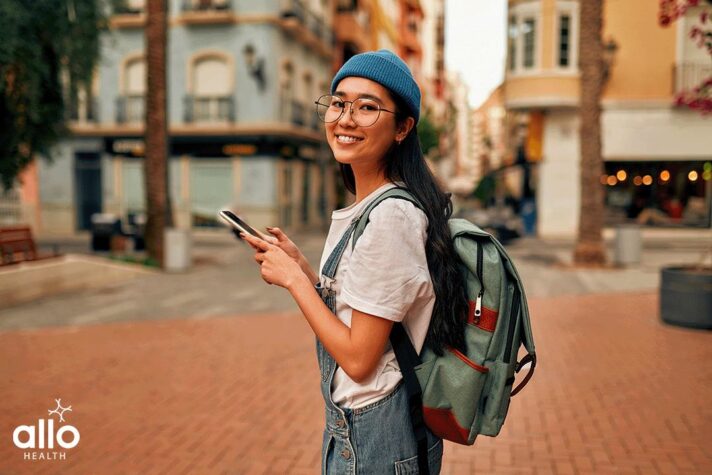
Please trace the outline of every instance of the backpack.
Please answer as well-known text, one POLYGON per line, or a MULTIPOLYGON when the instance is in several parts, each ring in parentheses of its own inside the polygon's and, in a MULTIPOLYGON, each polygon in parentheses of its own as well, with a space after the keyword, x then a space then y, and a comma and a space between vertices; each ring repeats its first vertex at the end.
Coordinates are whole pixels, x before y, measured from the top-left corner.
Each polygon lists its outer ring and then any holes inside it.
MULTIPOLYGON (((536 356, 526 299, 521 281, 513 263, 502 246, 493 236, 467 220, 451 218, 448 223, 455 250, 460 260, 460 269, 466 280, 469 308, 465 332, 466 354, 448 346, 440 357, 425 345, 419 356, 408 338, 402 323, 395 323, 389 337, 402 373, 409 398, 411 419, 417 444, 420 474, 428 474, 426 425, 436 436, 459 444, 472 445, 479 434, 493 437, 498 435, 506 417, 511 397, 518 393, 529 381, 536 365, 536 356), (523 380, 513 389, 514 377, 529 361, 532 365, 523 380), (518 349, 522 343, 528 353, 517 362, 518 349)), ((406 188, 396 187, 384 192, 372 201, 357 219, 352 241, 352 249, 368 224, 370 212, 383 201, 390 198, 405 199, 422 209, 416 198, 406 188)))

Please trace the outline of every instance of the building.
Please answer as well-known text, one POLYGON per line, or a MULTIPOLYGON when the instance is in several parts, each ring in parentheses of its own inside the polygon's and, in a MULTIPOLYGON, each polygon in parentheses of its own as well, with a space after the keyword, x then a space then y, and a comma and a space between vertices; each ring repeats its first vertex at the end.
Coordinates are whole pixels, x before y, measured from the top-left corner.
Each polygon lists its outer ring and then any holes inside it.
MULTIPOLYGON (((602 140, 606 174, 601 178, 606 187, 607 225, 637 220, 641 223, 679 227, 709 227, 712 171, 712 119, 674 105, 675 93, 711 75, 710 60, 687 36, 702 8, 712 9, 707 5, 691 10, 671 27, 664 28, 658 25, 659 2, 641 0, 607 1, 604 5, 604 42, 608 57, 608 76, 602 100, 602 140)), ((518 130, 523 128, 526 159, 538 165, 536 195, 539 236, 572 236, 576 233, 580 203, 579 165, 580 161, 579 126, 580 73, 578 69, 579 27, 581 21, 578 0, 509 0, 508 52, 504 85, 504 103, 508 113, 508 143, 516 148, 518 130)))
POLYGON ((419 0, 400 0, 400 14, 398 19, 399 47, 397 52, 402 59, 408 64, 412 71, 414 77, 422 89, 424 83, 423 68, 422 26, 424 15, 423 9, 419 0))
MULTIPOLYGON (((420 30, 422 49, 422 67, 421 72, 422 76, 421 89, 423 97, 423 105, 427 115, 437 126, 444 126, 447 121, 448 108, 445 93, 446 76, 444 59, 445 51, 445 19, 444 0, 420 0, 423 13, 423 17, 420 30)), ((446 150, 446 145, 442 143, 440 155, 446 150)), ((446 141, 445 133, 440 142, 446 141)))
POLYGON ((506 164, 505 159, 507 150, 506 135, 506 111, 504 107, 503 89, 500 84, 477 109, 472 112, 472 136, 471 136, 473 155, 478 158, 477 169, 475 173, 476 181, 489 171, 496 170, 506 164))
MULTIPOLYGON (((313 102, 327 90, 333 67, 334 36, 332 27, 335 4, 333 0, 169 0, 167 70, 168 79, 169 187, 175 223, 181 228, 217 226, 216 212, 225 205, 237 210, 256 226, 279 225, 288 229, 326 225, 335 202, 336 169, 324 139, 323 126, 314 113, 313 102)), ((144 211, 143 146, 146 67, 144 57, 145 0, 129 0, 110 17, 110 32, 103 38, 102 55, 91 90, 81 92, 71 108, 71 138, 57 145, 53 164, 41 160, 25 171, 23 189, 24 217, 39 233, 70 234, 89 227, 92 213, 111 212, 128 221, 144 211)))
POLYGON ((472 134, 472 110, 469 104, 469 88, 464 82, 460 74, 450 71, 447 76, 448 93, 446 95, 448 102, 448 139, 449 153, 439 165, 438 174, 448 189, 460 194, 468 194, 474 190, 476 183, 476 177, 479 171, 479 164, 473 149, 472 134))

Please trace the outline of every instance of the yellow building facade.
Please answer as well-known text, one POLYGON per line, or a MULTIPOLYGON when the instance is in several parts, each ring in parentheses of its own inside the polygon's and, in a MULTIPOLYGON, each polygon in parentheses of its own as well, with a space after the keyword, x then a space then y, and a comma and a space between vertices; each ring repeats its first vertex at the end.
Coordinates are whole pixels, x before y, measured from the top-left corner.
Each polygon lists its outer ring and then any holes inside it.
MULTIPOLYGON (((705 170, 712 168, 712 118, 674 105, 674 96, 712 75, 710 56, 687 37, 703 9, 712 10, 712 6, 705 5, 692 10, 665 29, 658 24, 659 2, 644 0, 605 0, 603 39, 608 73, 601 104, 602 139, 606 173, 602 180, 606 187, 607 225, 627 222, 674 227, 709 227, 712 194, 705 170), (608 178, 615 175, 624 176, 623 180, 608 178)), ((504 90, 504 103, 512 124, 525 124, 527 131, 523 145, 529 160, 538 163, 536 191, 538 234, 542 236, 574 236, 577 227, 580 198, 579 172, 580 162, 579 128, 580 74, 578 66, 579 32, 582 19, 578 0, 509 0, 508 5, 508 42, 504 90)), ((513 138, 509 146, 518 146, 513 138)))

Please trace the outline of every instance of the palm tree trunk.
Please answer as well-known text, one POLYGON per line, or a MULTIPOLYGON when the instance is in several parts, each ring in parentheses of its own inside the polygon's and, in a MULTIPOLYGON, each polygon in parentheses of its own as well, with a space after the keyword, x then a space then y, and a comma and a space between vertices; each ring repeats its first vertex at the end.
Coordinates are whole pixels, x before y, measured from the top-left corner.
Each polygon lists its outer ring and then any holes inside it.
POLYGON ((167 135, 166 104, 166 47, 167 43, 166 0, 147 0, 147 22, 145 33, 147 72, 146 117, 145 136, 146 152, 144 173, 147 209, 147 218, 145 236, 148 255, 160 263, 162 268, 164 264, 164 230, 167 224, 167 217, 169 213, 167 186, 167 156, 168 152, 167 135))
POLYGON ((580 138, 581 150, 581 192, 580 211, 577 242, 574 253, 575 264, 602 265, 606 262, 605 248, 602 236, 604 209, 604 201, 603 188, 600 183, 600 177, 604 171, 601 146, 600 102, 604 79, 602 32, 603 9, 601 0, 581 0, 580 16, 581 20, 579 55, 581 75, 580 138))

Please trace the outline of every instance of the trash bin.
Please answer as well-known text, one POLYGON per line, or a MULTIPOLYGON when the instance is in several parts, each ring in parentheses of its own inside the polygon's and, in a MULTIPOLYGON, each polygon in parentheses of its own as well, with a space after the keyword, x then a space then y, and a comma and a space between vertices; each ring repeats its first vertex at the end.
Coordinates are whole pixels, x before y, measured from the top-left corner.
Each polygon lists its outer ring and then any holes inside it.
POLYGON ((623 266, 635 264, 639 264, 641 259, 642 240, 641 239, 641 229, 639 225, 635 224, 625 224, 616 226, 614 248, 614 260, 615 264, 623 266))
POLYGON ((191 238, 188 230, 170 228, 165 230, 164 239, 164 267, 167 272, 179 272, 184 271, 190 268, 192 263, 191 248, 191 238))
POLYGON ((143 213, 130 213, 128 221, 132 231, 131 235, 133 239, 133 251, 141 251, 145 250, 145 233, 146 215, 143 213))
POLYGON ((91 247, 92 251, 112 251, 112 238, 115 236, 123 236, 121 225, 121 220, 115 214, 107 213, 96 213, 91 215, 91 247))

